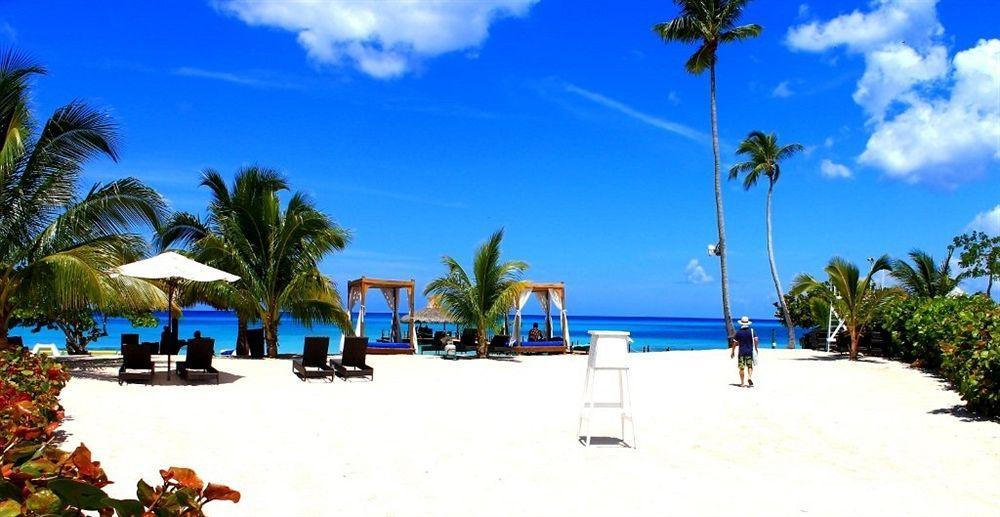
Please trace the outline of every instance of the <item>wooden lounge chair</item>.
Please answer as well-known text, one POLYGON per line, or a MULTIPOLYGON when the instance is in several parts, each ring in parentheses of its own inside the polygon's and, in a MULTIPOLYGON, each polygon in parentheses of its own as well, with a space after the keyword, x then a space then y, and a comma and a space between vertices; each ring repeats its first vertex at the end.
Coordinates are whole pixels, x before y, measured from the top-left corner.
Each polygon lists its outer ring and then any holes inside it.
POLYGON ((293 371, 303 382, 310 378, 327 378, 332 382, 335 377, 335 369, 328 364, 329 337, 310 336, 304 338, 304 345, 302 357, 293 359, 292 364, 293 371))
POLYGON ((121 350, 123 361, 118 374, 118 381, 120 386, 125 382, 139 381, 142 382, 152 382, 155 371, 154 365, 152 361, 149 349, 141 346, 138 344, 129 343, 122 345, 121 350))
POLYGON ((488 346, 487 355, 498 355, 502 354, 511 356, 516 354, 515 349, 509 345, 510 336, 506 335, 494 335, 488 346))
POLYGON ((127 345, 125 344, 138 345, 139 343, 139 334, 133 333, 122 333, 120 340, 120 345, 127 345))
POLYGON ((373 380, 374 369, 366 364, 366 356, 368 348, 368 337, 346 337, 345 340, 341 358, 331 360, 330 363, 335 369, 336 376, 340 377, 345 380, 354 377, 367 377, 373 380))
POLYGON ((263 329, 246 329, 246 340, 251 359, 260 359, 264 358, 265 352, 263 329))
POLYGON ((208 379, 214 379, 218 385, 219 381, 219 371, 212 366, 212 360, 214 353, 214 339, 206 338, 197 338, 188 341, 186 360, 177 362, 176 369, 178 375, 188 381, 208 379))

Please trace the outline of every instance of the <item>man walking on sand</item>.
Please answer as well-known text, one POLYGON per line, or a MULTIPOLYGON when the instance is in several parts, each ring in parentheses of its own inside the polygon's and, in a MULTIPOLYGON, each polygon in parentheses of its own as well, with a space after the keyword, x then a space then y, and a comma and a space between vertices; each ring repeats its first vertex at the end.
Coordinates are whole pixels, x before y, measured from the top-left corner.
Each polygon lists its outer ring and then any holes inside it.
POLYGON ((739 321, 740 328, 735 334, 731 343, 731 359, 735 355, 737 346, 739 350, 738 364, 740 380, 740 387, 753 386, 752 376, 754 357, 755 351, 757 353, 758 339, 751 327, 752 323, 747 316, 743 316, 739 321), (746 378, 747 382, 744 382, 744 369, 747 370, 746 378))

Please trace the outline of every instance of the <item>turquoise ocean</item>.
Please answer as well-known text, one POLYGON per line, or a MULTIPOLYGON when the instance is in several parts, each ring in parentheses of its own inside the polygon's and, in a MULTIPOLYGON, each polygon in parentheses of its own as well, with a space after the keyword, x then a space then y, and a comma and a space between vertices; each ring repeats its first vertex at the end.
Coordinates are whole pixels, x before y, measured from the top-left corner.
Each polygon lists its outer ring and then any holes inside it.
MULTIPOLYGON (((697 350, 726 348, 726 334, 723 319, 660 317, 588 316, 569 316, 571 342, 584 345, 589 342, 588 330, 621 330, 631 332, 634 351, 697 350)), ((203 336, 215 338, 217 352, 234 347, 238 322, 232 312, 208 310, 186 310, 179 324, 180 339, 190 338, 195 330, 200 330, 203 336)), ((284 318, 279 329, 279 352, 284 353, 301 353, 304 336, 323 335, 331 337, 331 353, 336 353, 339 346, 340 330, 331 325, 318 325, 308 328, 284 318)), ((90 349, 118 349, 121 333, 139 333, 141 341, 158 341, 161 329, 166 322, 165 314, 161 313, 158 317, 161 323, 159 328, 134 328, 127 320, 115 318, 109 319, 106 326, 106 335, 90 345, 90 349)), ((786 340, 784 327, 775 319, 754 319, 753 327, 760 338, 761 346, 770 347, 773 338, 781 348, 786 340)), ((28 346, 38 343, 53 343, 62 348, 66 340, 60 330, 43 329, 33 334, 30 328, 20 327, 11 329, 11 335, 21 335, 28 346)), ((373 339, 389 331, 391 318, 389 313, 372 313, 366 314, 366 333, 373 339)), ((536 322, 544 329, 544 317, 537 315, 525 315, 524 333, 536 322)), ((554 318, 554 331, 558 336, 558 318, 554 318)), ((442 329, 442 325, 429 325, 436 330, 442 329)), ((449 330, 454 331, 454 325, 448 325, 449 330)))

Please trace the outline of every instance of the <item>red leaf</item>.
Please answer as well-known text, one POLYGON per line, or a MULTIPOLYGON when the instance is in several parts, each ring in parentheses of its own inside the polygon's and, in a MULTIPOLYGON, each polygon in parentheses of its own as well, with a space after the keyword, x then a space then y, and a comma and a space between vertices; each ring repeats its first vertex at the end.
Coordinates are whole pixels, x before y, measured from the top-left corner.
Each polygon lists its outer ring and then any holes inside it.
POLYGON ((206 499, 206 501, 219 500, 226 500, 238 503, 241 497, 240 492, 231 489, 227 486, 213 483, 208 483, 203 495, 206 499))
POLYGON ((170 467, 167 471, 161 470, 159 471, 165 482, 171 479, 175 480, 180 485, 186 488, 190 488, 200 492, 204 484, 203 482, 192 469, 179 467, 170 467))

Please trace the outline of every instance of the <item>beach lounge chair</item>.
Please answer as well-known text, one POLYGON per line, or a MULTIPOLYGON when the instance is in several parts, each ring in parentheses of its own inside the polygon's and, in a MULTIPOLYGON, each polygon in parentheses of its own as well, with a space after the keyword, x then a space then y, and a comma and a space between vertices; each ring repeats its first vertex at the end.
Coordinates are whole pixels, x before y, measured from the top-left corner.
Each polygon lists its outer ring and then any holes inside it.
POLYGON ((494 335, 488 346, 487 355, 498 355, 502 354, 507 355, 515 355, 515 349, 509 345, 510 340, 510 336, 506 335, 494 335))
POLYGON ((214 379, 218 385, 219 381, 219 371, 212 366, 212 360, 214 353, 214 339, 206 338, 196 338, 188 341, 185 361, 180 361, 176 363, 176 370, 178 375, 188 381, 208 379, 214 379))
POLYGON ((256 359, 260 359, 264 358, 265 346, 264 341, 263 329, 246 329, 246 340, 250 355, 251 358, 256 359))
POLYGON ((442 331, 435 332, 433 337, 423 342, 417 341, 420 346, 420 353, 431 352, 444 352, 444 347, 447 343, 449 338, 447 333, 442 331))
POLYGON ((293 359, 292 364, 293 371, 303 382, 310 378, 328 378, 332 382, 335 377, 335 369, 328 364, 329 337, 310 336, 304 338, 304 344, 302 357, 293 359))
POLYGON ((152 361, 149 349, 136 343, 129 343, 121 345, 122 360, 122 365, 119 370, 118 377, 119 386, 126 382, 138 381, 145 382, 152 382, 155 371, 154 365, 152 361))
POLYGON ((128 344, 135 345, 139 345, 140 341, 139 340, 139 334, 133 333, 122 333, 120 340, 120 345, 124 345, 128 344))
POLYGON ((470 329, 468 328, 463 330, 459 341, 456 346, 456 354, 472 352, 474 353, 477 351, 478 335, 477 329, 470 329))
POLYGON ((368 348, 368 337, 346 337, 344 341, 344 347, 341 358, 331 360, 330 363, 335 369, 336 376, 340 377, 345 380, 354 377, 367 377, 373 380, 373 368, 366 364, 366 356, 368 348))

